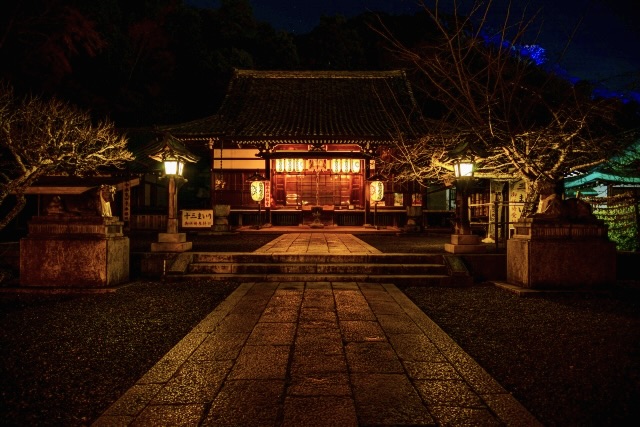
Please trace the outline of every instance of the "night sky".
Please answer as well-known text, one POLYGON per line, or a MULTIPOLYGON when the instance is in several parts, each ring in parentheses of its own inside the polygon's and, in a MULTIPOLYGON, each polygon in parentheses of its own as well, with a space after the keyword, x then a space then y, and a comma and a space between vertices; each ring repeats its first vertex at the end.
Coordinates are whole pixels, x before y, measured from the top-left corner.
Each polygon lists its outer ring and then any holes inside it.
MULTIPOLYGON (((640 74, 640 27, 636 21, 640 17, 638 0, 513 0, 515 12, 519 15, 527 4, 530 11, 541 9, 541 31, 536 43, 547 49, 547 59, 554 61, 561 57, 560 64, 572 76, 593 81, 600 81, 616 75, 635 74, 636 80, 640 74), (581 21, 572 43, 563 55, 564 48, 574 29, 581 21)), ((419 9, 416 0, 326 0, 318 1, 296 0, 251 0, 256 18, 270 23, 276 28, 298 34, 308 32, 319 23, 320 16, 340 14, 350 17, 366 11, 383 11, 394 14, 412 14, 419 9)), ((505 10, 509 0, 494 0, 493 19, 499 24, 501 15, 505 10)), ((187 0, 186 3, 202 7, 218 7, 218 0, 187 0)), ((630 78, 616 80, 618 85, 628 82, 630 78)), ((473 0, 458 0, 467 7, 473 0)), ((453 4, 452 0, 442 0, 441 4, 453 4)))

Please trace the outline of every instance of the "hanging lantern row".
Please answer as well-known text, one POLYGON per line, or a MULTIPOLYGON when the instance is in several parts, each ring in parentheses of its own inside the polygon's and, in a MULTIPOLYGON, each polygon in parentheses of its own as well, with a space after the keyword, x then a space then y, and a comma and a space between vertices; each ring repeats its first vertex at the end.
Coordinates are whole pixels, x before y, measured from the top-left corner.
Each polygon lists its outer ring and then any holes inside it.
POLYGON ((329 164, 332 172, 335 173, 360 173, 361 169, 361 159, 333 159, 329 160, 321 159, 309 159, 305 161, 304 159, 292 159, 286 158, 284 159, 276 159, 276 172, 285 172, 289 173, 294 172, 302 172, 306 170, 317 172, 320 171, 326 171, 329 164))
POLYGON ((286 159, 276 159, 276 172, 302 172, 304 169, 304 159, 292 159, 288 158, 286 159))
POLYGON ((359 159, 331 159, 331 169, 333 173, 349 173, 351 172, 355 173, 359 173, 361 169, 361 164, 359 159))

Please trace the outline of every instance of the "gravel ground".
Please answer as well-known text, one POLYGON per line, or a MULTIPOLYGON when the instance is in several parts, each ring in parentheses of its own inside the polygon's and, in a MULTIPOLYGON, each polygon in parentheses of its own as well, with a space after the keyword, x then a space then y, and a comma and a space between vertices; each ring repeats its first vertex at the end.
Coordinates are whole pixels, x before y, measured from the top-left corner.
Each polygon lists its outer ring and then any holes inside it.
POLYGON ((204 281, 166 284, 140 281, 124 286, 114 293, 82 295, 56 295, 0 293, 0 392, 2 397, 0 402, 1 426, 78 426, 87 425, 96 418, 115 400, 129 388, 168 351, 238 286, 234 283, 213 283, 204 281))
POLYGON ((446 288, 407 288, 403 291, 469 354, 546 426, 611 426, 640 425, 640 299, 637 293, 628 290, 610 294, 580 294, 521 298, 489 284, 462 289, 446 288))
MULTIPOLYGON (((548 426, 602 426, 637 425, 640 419, 640 330, 640 294, 634 286, 621 287, 614 292, 599 294, 546 295, 533 298, 521 298, 487 284, 461 289, 433 288, 404 288, 407 295, 540 420, 548 426)), ((235 288, 235 284, 203 281, 171 284, 135 281, 114 293, 86 295, 43 295, 0 293, 0 403, 1 425, 77 426, 88 425, 235 288)), ((437 252, 442 247, 438 237, 362 235, 362 239, 384 252, 437 252)), ((252 251, 278 235, 237 234, 222 236, 199 236, 194 239, 194 250, 252 251)), ((140 238, 131 244, 146 248, 150 242, 140 238)))
MULTIPOLYGON (((468 288, 410 287, 401 288, 415 303, 542 422, 548 426, 615 426, 640 425, 640 282, 626 282, 605 293, 542 294, 535 297, 520 297, 487 283, 468 288)), ((442 252, 442 245, 450 236, 404 236, 358 235, 361 239, 384 252, 410 252, 417 253, 442 252)))

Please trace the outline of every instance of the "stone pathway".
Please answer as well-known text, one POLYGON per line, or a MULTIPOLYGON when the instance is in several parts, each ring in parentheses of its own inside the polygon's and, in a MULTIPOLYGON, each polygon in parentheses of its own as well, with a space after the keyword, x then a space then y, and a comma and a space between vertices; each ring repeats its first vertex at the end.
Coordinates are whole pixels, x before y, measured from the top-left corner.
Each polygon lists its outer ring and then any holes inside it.
POLYGON ((133 425, 142 426, 178 425, 193 426, 226 425, 248 426, 469 425, 538 425, 536 420, 404 295, 394 285, 347 282, 269 283, 244 283, 195 328, 95 422, 95 426, 133 425))
POLYGON ((288 233, 282 235, 255 251, 259 253, 310 253, 347 254, 377 254, 382 252, 351 234, 327 233, 288 233))
MULTIPOLYGON (((436 425, 459 426, 539 426, 538 421, 455 343, 393 284, 306 281, 302 275, 299 282, 254 282, 242 284, 94 422, 94 426, 358 426, 436 425)), ((329 233, 289 233, 281 236, 258 250, 262 252, 356 254, 381 253, 352 235, 329 233)))

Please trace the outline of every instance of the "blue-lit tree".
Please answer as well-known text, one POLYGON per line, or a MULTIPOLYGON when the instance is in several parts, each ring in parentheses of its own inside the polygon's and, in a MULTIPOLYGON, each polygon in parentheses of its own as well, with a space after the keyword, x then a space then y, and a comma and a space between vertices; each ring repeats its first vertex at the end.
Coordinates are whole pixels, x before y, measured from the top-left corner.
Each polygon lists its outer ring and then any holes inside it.
POLYGON ((530 34, 535 34, 535 16, 506 17, 504 23, 496 30, 491 31, 487 18, 490 14, 491 2, 476 2, 466 15, 456 9, 444 14, 437 1, 434 8, 424 6, 424 11, 431 19, 435 36, 431 41, 418 46, 406 46, 384 28, 378 28, 379 33, 385 36, 399 56, 409 65, 414 85, 437 108, 425 111, 428 130, 417 145, 401 141, 387 153, 386 172, 395 176, 397 180, 439 181, 452 179, 451 149, 463 143, 483 154, 476 176, 511 179, 523 179, 526 183, 530 210, 534 209, 537 200, 554 192, 561 180, 571 172, 588 169, 604 162, 627 147, 637 137, 638 115, 631 104, 625 105, 616 98, 595 97, 593 87, 584 83, 573 84, 543 67, 544 49, 524 39, 530 34))

